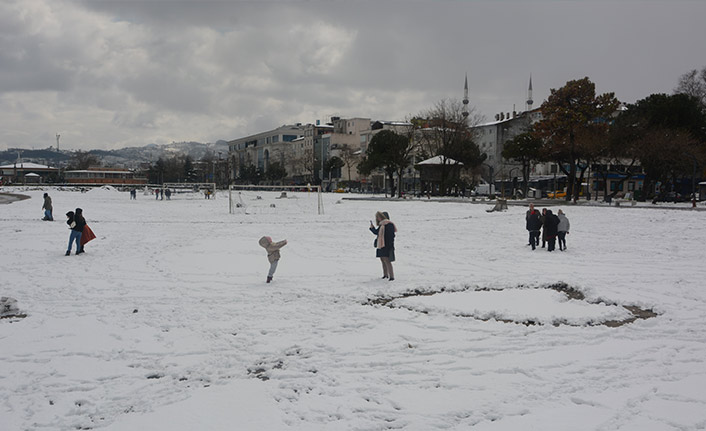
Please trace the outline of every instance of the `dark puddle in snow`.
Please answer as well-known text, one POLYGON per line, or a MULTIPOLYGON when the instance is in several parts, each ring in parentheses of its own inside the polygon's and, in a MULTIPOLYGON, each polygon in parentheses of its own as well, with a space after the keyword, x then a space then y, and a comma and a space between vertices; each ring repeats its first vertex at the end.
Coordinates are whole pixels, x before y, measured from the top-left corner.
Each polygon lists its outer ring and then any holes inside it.
MULTIPOLYGON (((635 322, 636 320, 653 318, 659 315, 651 309, 646 309, 633 305, 623 305, 603 299, 589 301, 581 291, 565 283, 555 283, 534 288, 554 290, 566 295, 568 299, 582 301, 595 305, 621 306, 631 313, 631 317, 621 320, 607 320, 602 322, 579 325, 560 320, 552 322, 553 326, 567 325, 572 326, 595 326, 620 327, 635 322)), ((383 306, 391 308, 403 308, 425 314, 429 312, 406 307, 393 305, 393 301, 410 297, 429 296, 445 293, 454 293, 472 290, 476 292, 491 291, 502 291, 506 289, 498 288, 482 288, 467 286, 457 289, 422 290, 418 289, 393 296, 381 296, 369 299, 362 305, 377 306, 383 306)), ((543 323, 532 320, 524 320, 520 321, 507 319, 487 318, 465 314, 455 314, 455 316, 472 318, 483 321, 495 320, 505 323, 523 324, 527 326, 542 325, 543 323)), ((518 288, 525 288, 521 284, 518 288)))

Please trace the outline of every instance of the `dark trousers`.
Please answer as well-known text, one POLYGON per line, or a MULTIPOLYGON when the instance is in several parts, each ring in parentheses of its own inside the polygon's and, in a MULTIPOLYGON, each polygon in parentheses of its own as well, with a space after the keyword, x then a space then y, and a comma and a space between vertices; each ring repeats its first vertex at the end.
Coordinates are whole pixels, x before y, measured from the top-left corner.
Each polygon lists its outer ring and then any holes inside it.
POLYGON ((539 236, 540 232, 538 231, 530 231, 529 234, 529 241, 531 246, 533 251, 539 243, 539 236))
POLYGON ((566 242, 565 240, 566 232, 558 232, 558 237, 559 249, 561 250, 566 249, 566 242), (562 247, 563 245, 563 249, 562 247))
POLYGON ((551 237, 547 237, 547 250, 550 251, 550 252, 555 250, 556 237, 554 236, 549 236, 551 237))

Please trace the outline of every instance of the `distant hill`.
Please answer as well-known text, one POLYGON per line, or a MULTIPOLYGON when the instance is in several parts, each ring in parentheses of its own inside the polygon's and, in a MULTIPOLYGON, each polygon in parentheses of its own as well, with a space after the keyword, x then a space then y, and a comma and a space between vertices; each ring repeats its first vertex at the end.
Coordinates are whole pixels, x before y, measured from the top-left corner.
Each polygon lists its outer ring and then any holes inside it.
MULTIPOLYGON (((130 147, 114 150, 89 150, 88 152, 98 157, 104 166, 131 168, 137 168, 146 163, 155 163, 160 157, 167 158, 181 154, 190 156, 196 161, 204 157, 209 151, 217 158, 221 152, 221 157, 227 157, 228 149, 227 141, 220 140, 215 143, 181 142, 162 145, 151 144, 141 147, 130 147)), ((32 150, 26 149, 10 149, 5 151, 0 151, 0 165, 10 164, 18 161, 18 151, 21 161, 38 163, 58 167, 65 167, 71 159, 73 153, 69 151, 58 151, 51 149, 32 150)))

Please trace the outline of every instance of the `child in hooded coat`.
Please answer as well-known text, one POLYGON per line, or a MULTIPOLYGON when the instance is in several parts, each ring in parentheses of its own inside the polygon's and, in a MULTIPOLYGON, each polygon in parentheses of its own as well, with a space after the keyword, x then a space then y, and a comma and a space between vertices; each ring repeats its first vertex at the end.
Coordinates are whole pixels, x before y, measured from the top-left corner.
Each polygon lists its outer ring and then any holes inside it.
POLYGON ((263 236, 259 241, 259 245, 266 249, 267 253, 268 260, 270 263, 270 267, 267 278, 266 282, 269 283, 272 281, 274 273, 277 267, 280 256, 280 249, 284 246, 288 244, 286 239, 282 241, 278 242, 273 242, 271 237, 267 236, 263 236))

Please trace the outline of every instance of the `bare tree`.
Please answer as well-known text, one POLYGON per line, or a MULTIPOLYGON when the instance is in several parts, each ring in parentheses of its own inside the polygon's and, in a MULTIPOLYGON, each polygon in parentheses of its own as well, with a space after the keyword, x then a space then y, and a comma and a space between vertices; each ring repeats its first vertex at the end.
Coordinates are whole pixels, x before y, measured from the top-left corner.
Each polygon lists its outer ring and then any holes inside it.
POLYGON ((484 158, 474 140, 474 126, 480 124, 482 117, 473 109, 465 116, 466 107, 459 100, 441 100, 432 108, 423 112, 411 121, 416 129, 415 138, 419 144, 420 151, 424 154, 431 157, 439 156, 441 160, 441 176, 440 191, 442 195, 446 193, 448 175, 462 163, 464 168, 472 170, 483 162, 484 158))
POLYGON ((674 91, 676 93, 685 94, 697 98, 701 104, 702 108, 706 109, 706 66, 700 71, 695 69, 681 76, 678 84, 674 91))
POLYGON ((345 164, 347 170, 348 176, 348 181, 351 182, 351 170, 358 162, 360 158, 360 151, 353 149, 349 144, 343 144, 340 149, 339 155, 345 164))

